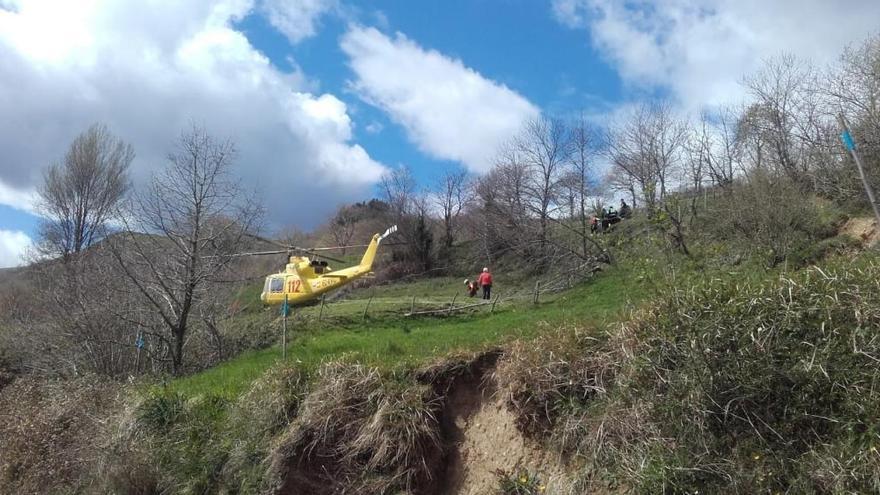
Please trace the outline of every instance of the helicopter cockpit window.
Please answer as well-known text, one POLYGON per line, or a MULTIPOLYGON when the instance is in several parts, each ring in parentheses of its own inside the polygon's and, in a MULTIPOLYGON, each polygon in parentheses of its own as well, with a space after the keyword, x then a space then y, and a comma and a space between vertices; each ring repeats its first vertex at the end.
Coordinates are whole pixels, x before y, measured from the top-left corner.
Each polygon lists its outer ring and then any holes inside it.
POLYGON ((270 292, 283 292, 284 282, 282 278, 272 278, 270 282, 270 292))

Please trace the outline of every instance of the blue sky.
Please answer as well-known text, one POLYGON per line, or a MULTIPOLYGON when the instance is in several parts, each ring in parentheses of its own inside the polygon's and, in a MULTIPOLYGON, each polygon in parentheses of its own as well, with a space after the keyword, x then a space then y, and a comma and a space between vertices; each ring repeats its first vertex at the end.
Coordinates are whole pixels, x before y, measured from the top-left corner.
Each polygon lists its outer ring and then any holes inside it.
POLYGON ((601 125, 639 99, 666 96, 684 113, 740 101, 746 96, 739 81, 765 58, 787 51, 821 64, 831 63, 844 46, 876 32, 880 3, 853 0, 835 4, 818 0, 763 2, 756 0, 671 0, 659 4, 642 0, 450 0, 441 2, 314 0, 199 0, 143 4, 121 0, 0 0, 0 115, 0 148, 7 152, 0 160, 0 266, 14 265, 37 231, 33 196, 45 164, 60 160, 73 137, 94 122, 101 122, 136 148, 132 174, 136 188, 142 186, 162 164, 177 134, 193 120, 215 135, 233 138, 239 149, 236 174, 268 204, 270 226, 315 227, 339 204, 373 197, 380 174, 394 167, 409 165, 424 186, 448 168, 462 168, 476 175, 487 171, 498 146, 515 134, 524 121, 541 114, 566 117, 584 113, 601 125))

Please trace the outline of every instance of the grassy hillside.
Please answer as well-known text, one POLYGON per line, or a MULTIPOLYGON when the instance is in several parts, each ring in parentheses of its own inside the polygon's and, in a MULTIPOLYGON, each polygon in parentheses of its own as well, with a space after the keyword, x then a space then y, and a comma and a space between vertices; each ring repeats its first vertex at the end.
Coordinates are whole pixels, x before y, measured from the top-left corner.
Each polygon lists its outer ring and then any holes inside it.
MULTIPOLYGON (((843 238, 820 239, 808 247, 818 270, 802 260, 769 265, 764 256, 737 256, 730 245, 694 239, 691 257, 668 252, 661 236, 647 234, 651 225, 634 219, 604 239, 615 250, 617 263, 569 290, 541 295, 538 305, 530 301, 536 277, 495 273, 501 301, 491 313, 488 306, 444 316, 404 317, 416 298, 415 309, 451 304, 467 304, 459 277, 437 277, 355 288, 321 308, 318 304, 298 309, 290 324, 286 360, 276 342, 281 327, 277 309, 257 305, 259 285, 249 285, 234 297, 241 311, 227 324, 230 337, 269 343, 201 372, 181 378, 145 380, 125 389, 89 448, 98 458, 81 461, 88 492, 248 493, 293 490, 432 493, 429 480, 446 477, 445 468, 458 445, 450 418, 461 413, 460 397, 489 381, 527 446, 559 457, 572 482, 567 493, 630 491, 638 493, 689 492, 706 489, 747 493, 803 488, 807 492, 857 491, 877 486, 869 449, 877 443, 873 395, 864 395, 875 353, 867 333, 879 326, 873 311, 877 260, 843 238), (811 474, 803 469, 809 459, 822 459, 838 467, 811 474), (804 419, 814 405, 819 415, 847 426, 832 427, 804 419), (840 407, 818 398, 827 395, 847 403, 840 407), (846 477, 847 465, 860 474, 846 477), (791 420, 807 426, 787 428, 791 420)), ((546 472, 523 472, 527 480, 546 479, 546 472)), ((498 486, 518 485, 507 475, 498 486)), ((546 285, 554 275, 547 274, 536 281, 546 285)))
MULTIPOLYGON (((412 295, 422 302, 452 302, 450 292, 460 292, 458 279, 445 278, 382 286, 365 290, 343 302, 325 307, 326 322, 313 321, 321 308, 313 306, 299 310, 303 319, 289 323, 288 361, 307 371, 314 371, 323 362, 338 361, 355 362, 387 371, 417 367, 438 357, 455 352, 472 352, 518 338, 532 338, 549 328, 573 321, 600 326, 615 319, 617 313, 646 295, 637 276, 621 267, 599 275, 593 280, 564 293, 543 296, 537 306, 523 299, 502 301, 491 314, 488 308, 481 308, 475 313, 455 314, 444 317, 403 317, 400 312, 409 308, 412 295), (370 316, 362 318, 365 303, 373 295, 372 302, 370 316)), ((281 350, 278 345, 261 350, 249 352, 206 371, 170 382, 169 387, 186 395, 210 394, 232 399, 248 387, 251 382, 269 367, 280 362, 281 350)), ((272 325, 280 330, 280 322, 273 309, 260 310, 272 325)), ((458 303, 475 301, 461 298, 458 303)))
MULTIPOLYGON (((620 268, 612 268, 570 291, 545 297, 536 305, 518 300, 499 305, 492 314, 487 310, 444 317, 405 318, 380 315, 363 319, 361 310, 320 322, 304 318, 291 326, 291 339, 286 360, 282 360, 279 346, 248 352, 203 372, 162 383, 144 384, 131 399, 134 407, 124 421, 110 451, 121 467, 105 474, 112 489, 126 491, 145 482, 142 478, 174 492, 212 492, 221 489, 244 493, 266 488, 268 482, 266 460, 283 429, 306 413, 295 411, 300 403, 326 386, 328 374, 342 373, 338 379, 362 372, 385 392, 367 401, 371 404, 385 393, 392 399, 416 386, 416 377, 435 364, 460 356, 472 356, 515 340, 526 341, 564 325, 590 325, 596 333, 621 317, 623 311, 640 300, 646 281, 643 275, 620 268), (131 479, 130 473, 139 473, 137 479, 131 479)), ((351 301, 404 294, 427 298, 438 297, 450 289, 445 280, 431 280, 364 290, 362 294, 352 294, 351 301)), ((413 412, 438 405, 439 396, 424 403, 419 399, 404 410, 413 412)), ((266 319, 273 324, 278 324, 274 311, 255 310, 253 317, 266 319)), ((351 384, 336 394, 358 394, 358 385, 351 384)))

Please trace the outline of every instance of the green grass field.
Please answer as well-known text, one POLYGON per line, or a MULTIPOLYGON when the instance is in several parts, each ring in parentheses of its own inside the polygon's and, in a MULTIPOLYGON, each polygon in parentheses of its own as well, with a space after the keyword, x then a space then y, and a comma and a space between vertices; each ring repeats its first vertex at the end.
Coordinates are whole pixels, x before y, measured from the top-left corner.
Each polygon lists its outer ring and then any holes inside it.
MULTIPOLYGON (((638 301, 631 294, 645 295, 644 291, 636 289, 644 282, 630 271, 615 267, 568 291, 543 297, 537 306, 524 298, 503 302, 490 314, 488 306, 466 313, 443 317, 402 317, 399 309, 408 309, 412 295, 417 299, 446 301, 445 294, 458 279, 438 278, 361 290, 348 300, 325 306, 325 320, 315 321, 319 306, 307 307, 298 311, 309 318, 290 322, 287 359, 311 371, 323 362, 338 360, 362 363, 385 371, 418 367, 440 356, 459 351, 474 351, 516 338, 531 338, 549 329, 568 323, 601 326, 615 318, 615 313, 638 301), (382 312, 381 300, 392 301, 396 313, 382 312), (372 295, 373 301, 368 318, 362 318, 365 301, 372 295)), ((170 388, 186 395, 208 394, 231 399, 239 395, 264 371, 282 359, 280 345, 260 350, 250 351, 206 371, 170 382, 170 388)), ((271 324, 280 328, 279 318, 270 315, 271 324)), ((474 302, 466 298, 458 301, 474 302)))

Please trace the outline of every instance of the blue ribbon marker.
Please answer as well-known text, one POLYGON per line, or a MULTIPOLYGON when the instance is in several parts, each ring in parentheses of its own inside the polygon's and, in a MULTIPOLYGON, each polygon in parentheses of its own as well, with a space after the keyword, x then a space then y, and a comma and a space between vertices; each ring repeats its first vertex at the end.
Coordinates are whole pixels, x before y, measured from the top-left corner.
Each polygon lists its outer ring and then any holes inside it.
POLYGON ((137 338, 136 343, 136 347, 139 349, 143 349, 144 345, 144 340, 142 335, 139 335, 137 338))
POLYGON ((844 130, 841 134, 841 138, 846 147, 850 151, 854 151, 856 147, 853 139, 848 130, 844 130))

